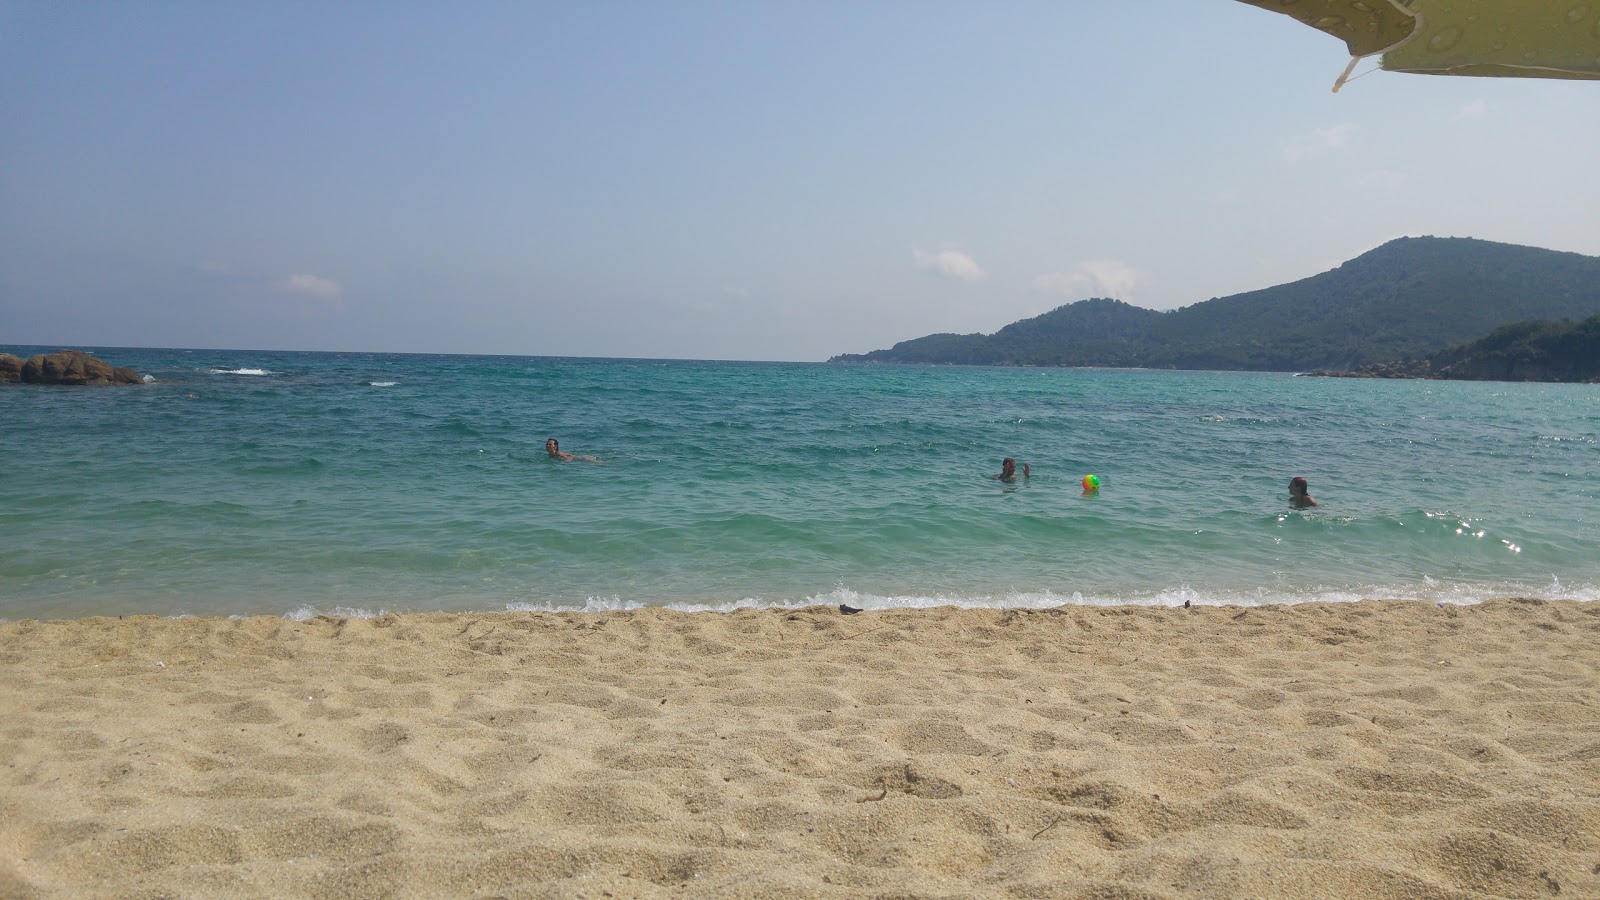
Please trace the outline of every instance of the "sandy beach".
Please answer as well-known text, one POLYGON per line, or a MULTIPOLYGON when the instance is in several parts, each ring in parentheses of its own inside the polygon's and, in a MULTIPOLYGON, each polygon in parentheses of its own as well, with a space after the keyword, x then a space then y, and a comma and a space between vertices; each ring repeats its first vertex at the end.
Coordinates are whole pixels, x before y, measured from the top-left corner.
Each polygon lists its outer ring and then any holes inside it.
POLYGON ((359 619, 100 619, 0 623, 0 897, 158 896, 960 897, 1600 897, 1600 604, 1502 600, 1468 608, 1399 601, 1266 607, 899 610, 846 615, 831 607, 725 612, 425 614, 359 619))

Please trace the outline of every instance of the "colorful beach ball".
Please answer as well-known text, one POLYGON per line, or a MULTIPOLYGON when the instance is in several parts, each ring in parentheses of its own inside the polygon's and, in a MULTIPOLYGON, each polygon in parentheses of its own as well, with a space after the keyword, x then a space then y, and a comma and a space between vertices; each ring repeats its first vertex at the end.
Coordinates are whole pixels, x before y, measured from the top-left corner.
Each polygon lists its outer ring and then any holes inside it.
POLYGON ((1101 480, 1098 475, 1089 474, 1084 476, 1082 481, 1083 489, 1087 491, 1097 490, 1101 484, 1101 480))

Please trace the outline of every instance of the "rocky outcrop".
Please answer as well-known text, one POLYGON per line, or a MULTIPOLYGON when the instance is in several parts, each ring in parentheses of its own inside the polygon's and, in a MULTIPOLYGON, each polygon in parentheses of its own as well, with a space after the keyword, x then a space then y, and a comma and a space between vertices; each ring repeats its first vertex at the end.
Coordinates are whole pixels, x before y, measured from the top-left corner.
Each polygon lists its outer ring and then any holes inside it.
POLYGON ((23 363, 22 359, 14 355, 6 353, 0 353, 0 383, 11 382, 16 382, 20 380, 23 363))
POLYGON ((20 379, 23 383, 65 385, 109 385, 144 384, 143 378, 130 367, 114 367, 102 360, 80 351, 63 350, 56 353, 35 355, 20 366, 20 379))

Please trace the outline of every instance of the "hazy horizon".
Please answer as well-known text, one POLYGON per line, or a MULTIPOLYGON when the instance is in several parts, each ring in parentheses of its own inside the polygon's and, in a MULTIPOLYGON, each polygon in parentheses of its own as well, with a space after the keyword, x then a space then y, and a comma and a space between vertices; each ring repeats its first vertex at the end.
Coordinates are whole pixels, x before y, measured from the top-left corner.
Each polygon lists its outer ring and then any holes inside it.
POLYGON ((0 339, 30 346, 155 347, 814 362, 936 332, 983 333, 1091 296, 1165 310, 1312 277, 1399 236, 1457 236, 1600 256, 1600 181, 1589 176, 1600 135, 1600 86, 1590 82, 1372 74, 1329 92, 1346 59, 1341 43, 1289 19, 1230 0, 1167 0, 1133 7, 1092 4, 831 3, 753 8, 730 3, 549 5, 230 7, 179 1, 149 8, 0 2, 0 339))
MULTIPOLYGON (((151 350, 156 349, 214 352, 289 353, 314 352, 392 355, 427 355, 548 358, 610 360, 775 363, 824 363, 837 353, 821 359, 765 359, 749 357, 627 356, 518 353, 501 353, 474 351, 389 350, 364 348, 344 348, 317 350, 288 347, 204 346, 167 345, 155 346, 117 344, 71 345, 58 342, 23 342, 9 346, 41 347, 82 350, 84 346, 109 349, 151 350)), ((1139 307, 1162 312, 1173 312, 1221 298, 1208 298, 1195 303, 1162 309, 1139 307)), ((904 336, 873 350, 884 349, 894 344, 927 336, 931 333, 904 336)), ((1066 301, 1040 313, 1047 313, 1064 306, 1099 298, 1085 298, 1075 301, 1066 301)), ((980 333, 990 335, 1019 320, 1012 320, 980 333)), ((1240 293, 1252 293, 1282 285, 1264 285, 1240 293)), ((1405 237, 1439 237, 1431 234, 1405 237)), ((1323 273, 1319 272, 1306 276, 1310 278, 1323 273)))

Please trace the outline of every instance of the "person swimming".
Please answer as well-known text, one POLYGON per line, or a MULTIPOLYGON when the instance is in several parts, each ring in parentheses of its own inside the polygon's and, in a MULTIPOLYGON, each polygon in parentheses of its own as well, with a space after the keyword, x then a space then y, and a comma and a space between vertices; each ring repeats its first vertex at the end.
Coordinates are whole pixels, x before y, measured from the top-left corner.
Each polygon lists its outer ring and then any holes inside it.
MULTIPOLYGON (((1002 461, 1002 470, 1000 474, 992 476, 994 479, 1009 483, 1015 481, 1016 474, 1016 463, 1013 458, 1007 457, 1002 461)), ((1025 462, 1022 467, 1022 475, 1026 479, 1031 478, 1031 473, 1030 466, 1025 462)))
POLYGON ((558 440, 552 437, 545 442, 545 449, 548 455, 552 458, 564 461, 571 461, 575 460, 599 463, 599 459, 593 456, 569 454, 560 450, 558 440))
POLYGON ((1308 483, 1306 477, 1296 476, 1291 479, 1289 486, 1290 495, 1289 502, 1292 507, 1298 509, 1319 506, 1318 502, 1308 494, 1308 483))

